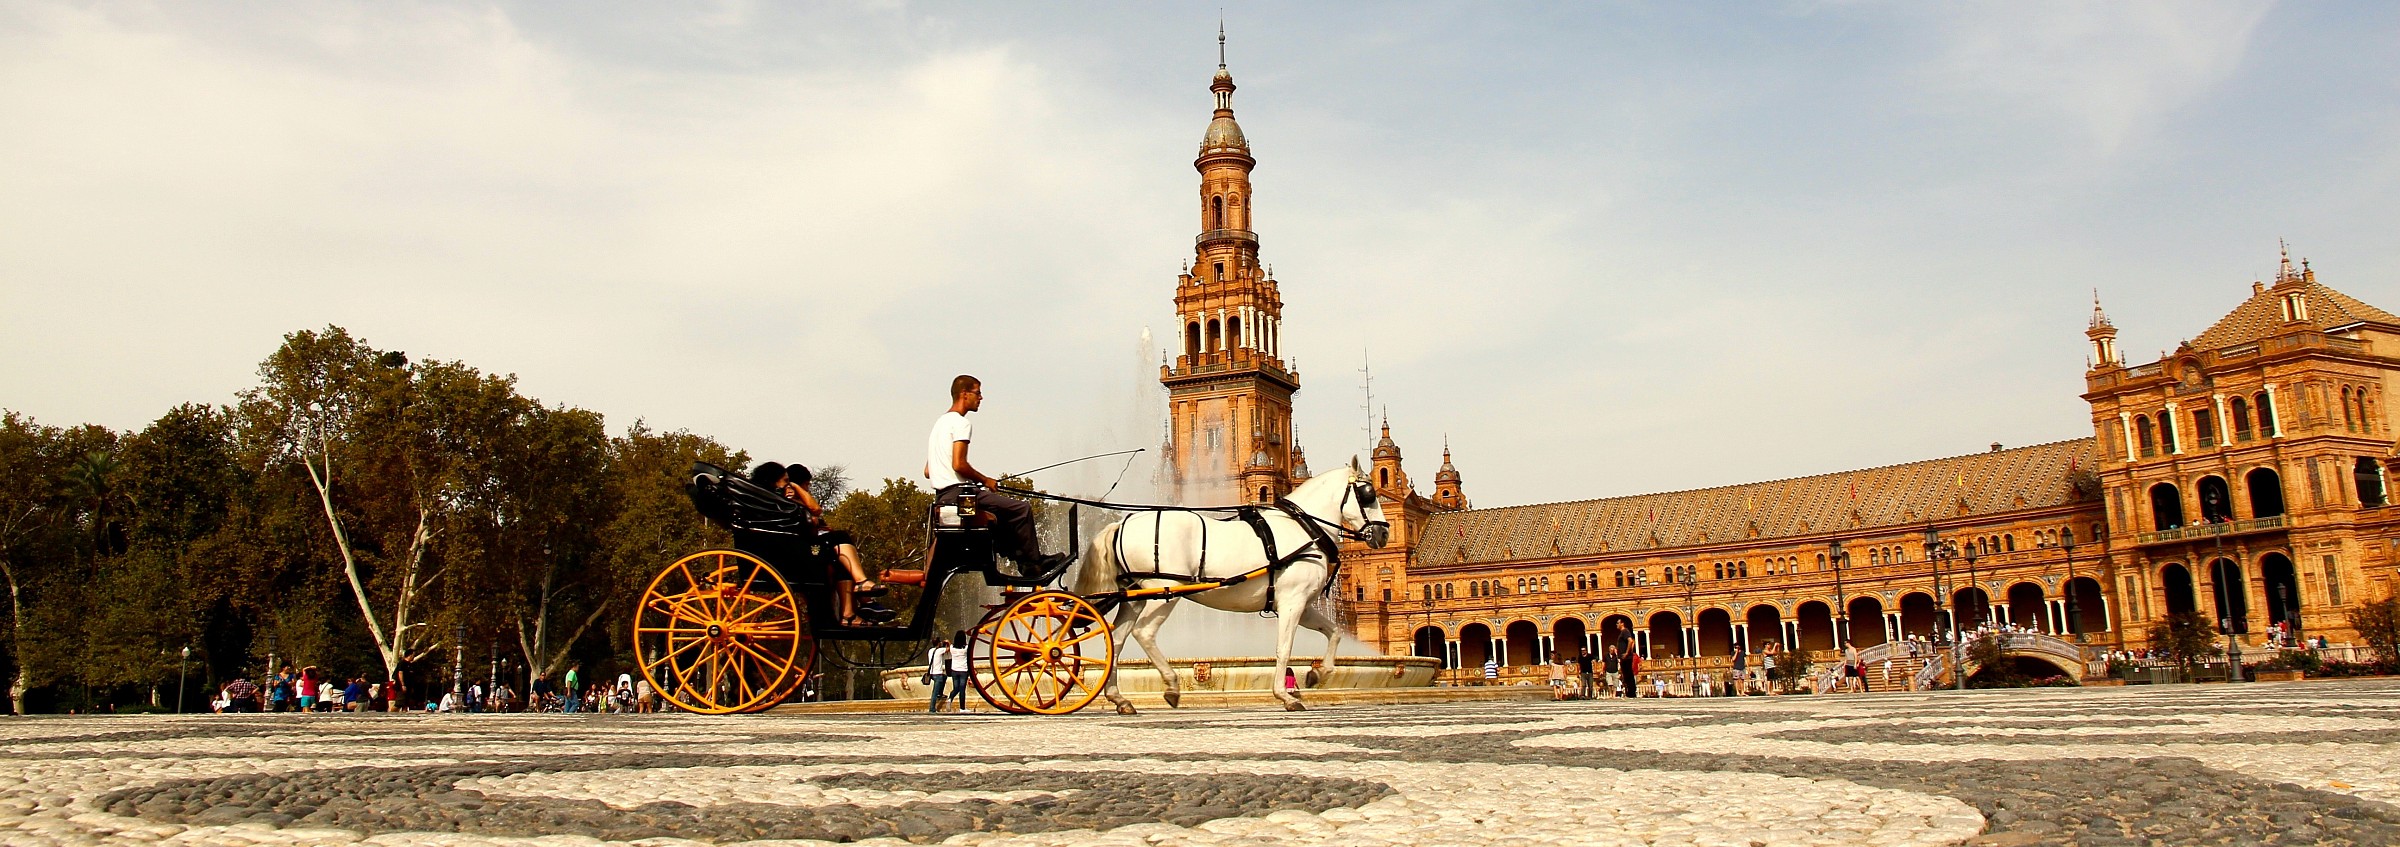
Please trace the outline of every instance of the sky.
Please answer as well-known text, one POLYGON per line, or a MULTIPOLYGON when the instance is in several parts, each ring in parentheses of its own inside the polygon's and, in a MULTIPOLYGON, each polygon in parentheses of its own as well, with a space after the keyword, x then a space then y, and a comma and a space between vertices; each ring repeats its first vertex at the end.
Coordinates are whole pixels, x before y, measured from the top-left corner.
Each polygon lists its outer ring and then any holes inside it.
MULTIPOLYGON (((139 428, 179 402, 230 403, 286 332, 339 324, 377 346, 516 375, 532 397, 719 438, 760 458, 846 465, 856 480, 915 475, 951 374, 985 378, 976 463, 1005 471, 1159 442, 1155 368, 1172 326, 1172 285, 1199 226, 1192 159, 1208 117, 1220 3, 0 3, 0 405, 48 422, 139 428)), ((2095 288, 2137 363, 2199 333, 2273 272, 2280 237, 2333 288, 2400 310, 2400 5, 2369 3, 1223 3, 1236 109, 1256 157, 1257 230, 1286 302, 1283 346, 1302 374, 1295 428, 1313 466, 1332 467, 1369 444, 1361 364, 1417 479, 1429 480, 1446 439, 1479 507, 1714 486, 1889 464, 2090 435, 2080 382, 2095 288)), ((1116 471, 1094 463, 1036 481, 1089 495, 1116 471)))

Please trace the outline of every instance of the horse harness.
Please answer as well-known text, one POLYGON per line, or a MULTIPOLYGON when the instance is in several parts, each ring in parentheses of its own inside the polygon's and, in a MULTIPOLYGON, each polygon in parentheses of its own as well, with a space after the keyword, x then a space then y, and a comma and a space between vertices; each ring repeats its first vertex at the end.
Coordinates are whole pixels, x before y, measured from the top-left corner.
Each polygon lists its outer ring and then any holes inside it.
MULTIPOLYGON (((1347 537, 1366 537, 1305 512, 1287 498, 1279 498, 1269 507, 1249 505, 1234 508, 1237 518, 1249 526, 1258 537, 1268 564, 1252 571, 1219 580, 1207 580, 1196 575, 1206 571, 1208 534, 1203 524, 1199 562, 1194 574, 1123 570, 1123 533, 1116 535, 1116 560, 1121 570, 1116 579, 1131 600, 1149 592, 1166 593, 1164 589, 1139 589, 1135 584, 1146 579, 1164 579, 1190 584, 1214 582, 1213 590, 1234 586, 1262 576, 1269 582, 1262 617, 1277 617, 1275 583, 1278 572, 1313 554, 1321 555, 1329 573, 1323 591, 1333 591, 1340 569, 1339 542, 1325 529, 1329 525, 1347 537), (1273 533, 1264 513, 1270 508, 1289 516, 1306 531, 1310 539, 1294 551, 1279 556, 1273 533)), ((1153 567, 1161 560, 1164 511, 1153 519, 1153 567)), ((1363 512, 1367 489, 1363 483, 1352 486, 1344 498, 1358 498, 1363 512)), ((1369 520, 1368 525, 1389 525, 1385 521, 1369 520)), ((1186 512, 1202 520, 1196 512, 1186 512)))

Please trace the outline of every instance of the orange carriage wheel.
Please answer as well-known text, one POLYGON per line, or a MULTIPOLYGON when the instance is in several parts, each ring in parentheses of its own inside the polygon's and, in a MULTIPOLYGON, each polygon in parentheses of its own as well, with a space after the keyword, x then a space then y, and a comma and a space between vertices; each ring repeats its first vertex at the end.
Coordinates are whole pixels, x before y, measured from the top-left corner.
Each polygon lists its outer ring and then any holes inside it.
POLYGON ((991 607, 972 632, 968 643, 969 677, 980 699, 997 710, 1015 714, 1025 714, 1027 710, 1017 705, 998 689, 990 672, 990 658, 993 654, 993 638, 1016 596, 1004 594, 1002 602, 991 607))
POLYGON ((642 595, 633 626, 634 646, 644 676, 661 696, 677 708, 701 714, 728 714, 772 705, 809 671, 816 651, 803 608, 777 570, 750 554, 731 550, 710 550, 688 556, 663 569, 642 595))
POLYGON ((1060 715, 1076 712, 1096 698, 1114 669, 1115 647, 1109 624, 1095 606, 1073 594, 1061 591, 1041 591, 1023 596, 1007 606, 992 633, 992 656, 988 662, 994 685, 1015 705, 1035 714, 1060 715))

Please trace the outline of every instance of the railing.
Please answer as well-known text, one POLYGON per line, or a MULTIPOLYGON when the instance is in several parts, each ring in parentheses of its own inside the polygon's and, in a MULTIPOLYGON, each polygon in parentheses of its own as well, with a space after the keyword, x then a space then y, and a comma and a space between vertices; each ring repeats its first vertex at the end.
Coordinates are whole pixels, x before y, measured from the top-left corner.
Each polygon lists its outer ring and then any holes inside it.
POLYGON ((1948 655, 1937 655, 1923 666, 1915 676, 1911 690, 1921 691, 1930 689, 1941 676, 1948 662, 1948 655))
POLYGON ((2152 532, 2137 533, 2136 545, 2173 542, 2279 529, 2286 527, 2286 516, 2277 515, 2268 517, 2229 522, 2205 523, 2152 532))
POLYGON ((1258 244, 1257 236, 1254 231, 1235 229, 1218 229, 1205 231, 1197 236, 1195 242, 1196 246, 1204 245, 1218 241, 1244 241, 1254 246, 1258 244))
POLYGON ((2163 363, 2154 363, 2128 369, 2124 376, 2129 380, 2161 375, 2163 371, 2163 363))

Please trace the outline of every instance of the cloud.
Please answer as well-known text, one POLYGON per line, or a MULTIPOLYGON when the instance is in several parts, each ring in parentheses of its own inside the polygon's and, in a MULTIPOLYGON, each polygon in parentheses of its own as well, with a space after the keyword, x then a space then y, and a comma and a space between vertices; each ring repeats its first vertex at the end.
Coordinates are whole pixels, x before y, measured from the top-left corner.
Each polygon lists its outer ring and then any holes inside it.
POLYGON ((2036 120, 2068 121, 2099 152, 2112 155, 2140 142, 2163 119, 2235 74, 2272 2, 2192 3, 2153 0, 2096 4, 2067 2, 1997 3, 1946 8, 1934 27, 1941 51, 1925 70, 1928 80, 1969 100, 1954 107, 1965 109, 1991 103, 2036 120))

